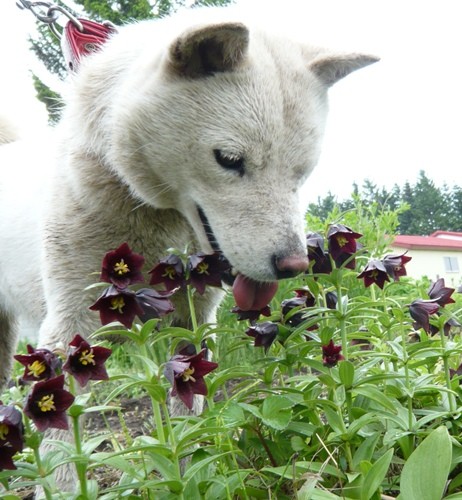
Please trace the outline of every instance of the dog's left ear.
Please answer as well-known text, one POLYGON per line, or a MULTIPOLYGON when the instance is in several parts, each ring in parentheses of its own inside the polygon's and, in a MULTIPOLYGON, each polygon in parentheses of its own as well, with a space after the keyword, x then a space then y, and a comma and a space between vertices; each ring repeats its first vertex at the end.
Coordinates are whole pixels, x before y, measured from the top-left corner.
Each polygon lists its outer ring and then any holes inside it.
POLYGON ((232 71, 242 64, 247 52, 249 41, 249 32, 245 25, 238 23, 224 23, 202 27, 185 32, 172 43, 169 50, 169 66, 177 73, 184 76, 193 77, 205 76, 217 72, 232 71))
POLYGON ((316 57, 313 61, 310 62, 309 67, 321 80, 328 88, 352 72, 362 68, 378 61, 378 57, 372 55, 368 55, 357 53, 352 54, 330 55, 324 55, 316 57))

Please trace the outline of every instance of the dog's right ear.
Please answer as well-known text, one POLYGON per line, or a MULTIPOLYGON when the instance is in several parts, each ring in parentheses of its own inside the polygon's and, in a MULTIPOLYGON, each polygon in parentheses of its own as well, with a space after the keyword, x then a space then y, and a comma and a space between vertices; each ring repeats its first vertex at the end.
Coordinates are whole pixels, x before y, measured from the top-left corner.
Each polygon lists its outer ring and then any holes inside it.
POLYGON ((225 23, 205 26, 185 32, 172 43, 169 50, 169 68, 179 75, 193 78, 212 74, 216 72, 232 71, 241 65, 245 59, 249 42, 249 32, 246 26, 240 23, 225 23))

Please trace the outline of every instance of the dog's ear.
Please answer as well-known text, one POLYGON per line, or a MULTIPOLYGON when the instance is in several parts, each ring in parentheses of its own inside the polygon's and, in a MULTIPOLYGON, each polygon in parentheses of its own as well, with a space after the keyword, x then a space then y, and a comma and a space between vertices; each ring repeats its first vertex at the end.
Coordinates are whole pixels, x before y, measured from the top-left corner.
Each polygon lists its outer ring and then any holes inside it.
POLYGON ((245 25, 238 23, 223 23, 198 28, 184 33, 171 44, 169 51, 169 66, 178 74, 190 77, 198 77, 207 75, 217 72, 231 71, 241 65, 245 58, 249 41, 249 32, 245 25))
POLYGON ((352 72, 359 69, 376 62, 380 59, 376 56, 357 53, 349 54, 333 55, 331 54, 318 56, 314 60, 310 62, 309 67, 321 80, 328 88, 352 72))

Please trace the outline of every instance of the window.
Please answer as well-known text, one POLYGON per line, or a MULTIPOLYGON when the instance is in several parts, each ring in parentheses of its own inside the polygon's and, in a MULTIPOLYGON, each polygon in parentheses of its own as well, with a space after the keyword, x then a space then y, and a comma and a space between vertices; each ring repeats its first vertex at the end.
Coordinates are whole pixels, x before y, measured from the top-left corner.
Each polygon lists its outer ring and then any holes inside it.
POLYGON ((458 259, 457 257, 444 257, 444 261, 445 269, 446 272, 459 272, 459 268, 458 259))

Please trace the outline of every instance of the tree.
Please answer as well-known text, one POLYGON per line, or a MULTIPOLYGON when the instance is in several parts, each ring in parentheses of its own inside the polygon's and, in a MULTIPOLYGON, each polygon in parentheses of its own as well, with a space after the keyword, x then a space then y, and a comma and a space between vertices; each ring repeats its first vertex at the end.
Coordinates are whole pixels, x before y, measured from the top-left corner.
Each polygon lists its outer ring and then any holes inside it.
POLYGON ((399 212, 399 234, 406 234, 427 235, 437 230, 456 231, 462 231, 462 187, 458 186, 438 188, 433 181, 426 176, 425 172, 421 171, 417 180, 414 184, 406 182, 402 188, 395 184, 391 191, 379 187, 369 180, 365 181, 360 190, 357 184, 353 184, 351 198, 339 201, 331 192, 324 198, 318 198, 317 203, 311 203, 307 209, 312 216, 325 220, 334 212, 334 207, 340 213, 355 209, 355 200, 359 199, 364 207, 371 207, 377 203, 381 208, 399 212))
POLYGON ((462 232, 462 186, 454 186, 449 193, 446 203, 448 206, 448 221, 452 230, 455 231, 462 232))
POLYGON ((412 202, 410 205, 412 209, 412 220, 409 228, 410 234, 414 234, 423 235, 430 234, 436 230, 446 226, 447 206, 441 192, 429 178, 425 175, 424 171, 420 171, 418 180, 413 188, 412 197, 412 202))

